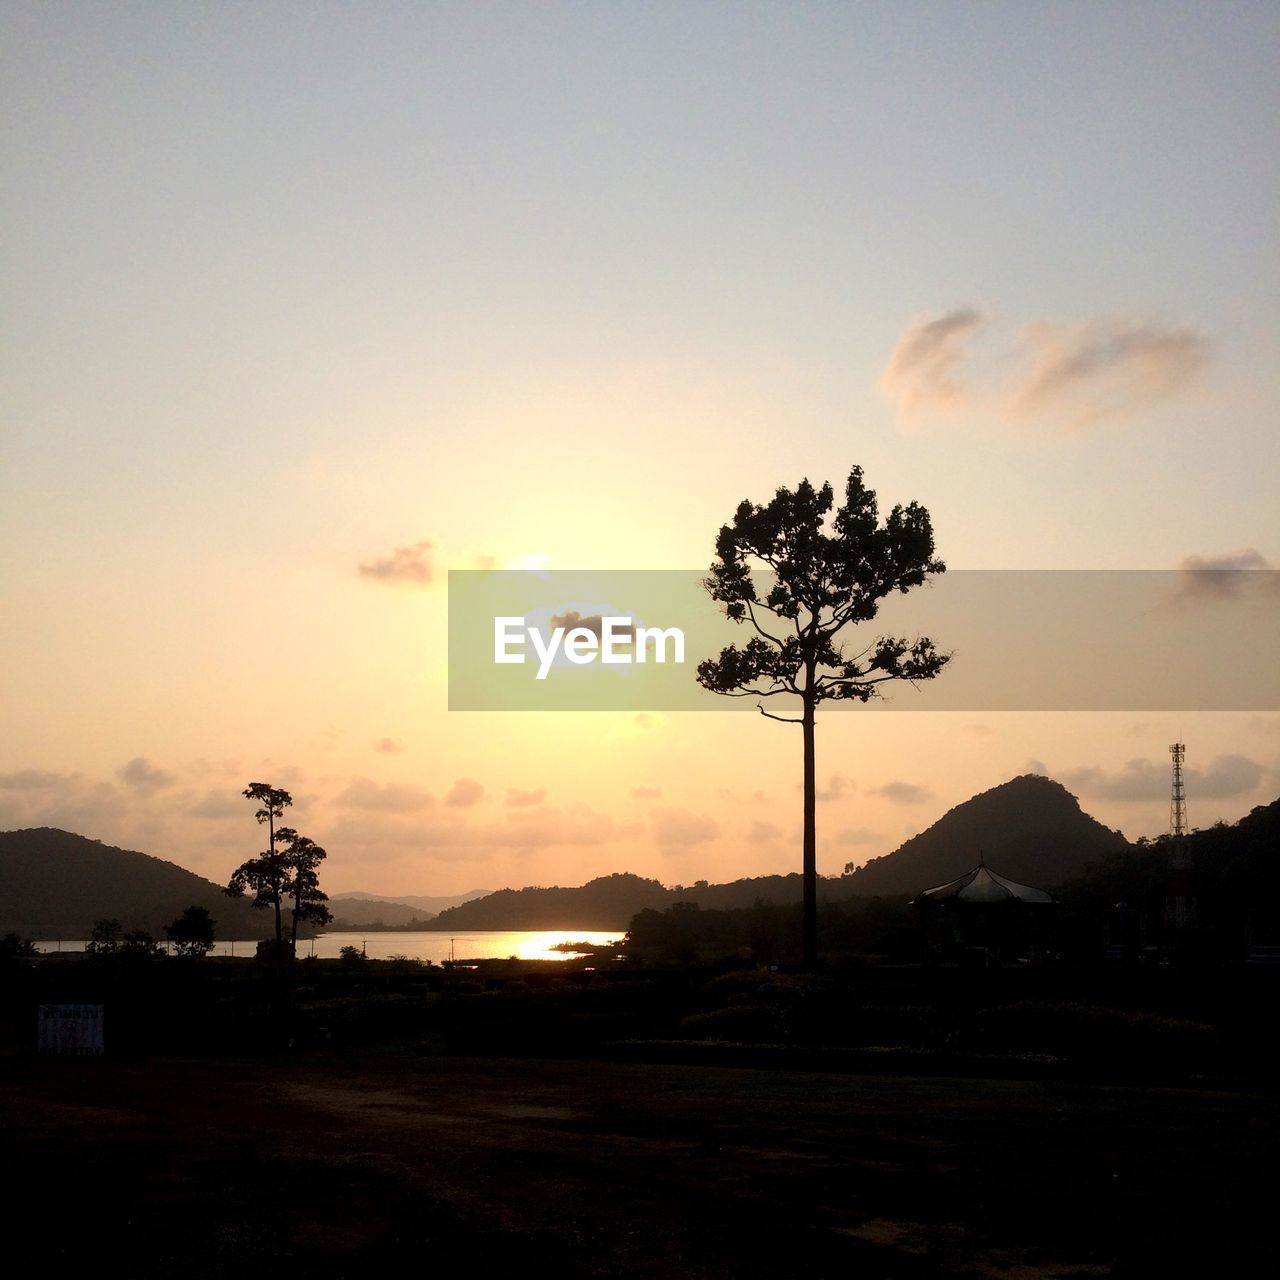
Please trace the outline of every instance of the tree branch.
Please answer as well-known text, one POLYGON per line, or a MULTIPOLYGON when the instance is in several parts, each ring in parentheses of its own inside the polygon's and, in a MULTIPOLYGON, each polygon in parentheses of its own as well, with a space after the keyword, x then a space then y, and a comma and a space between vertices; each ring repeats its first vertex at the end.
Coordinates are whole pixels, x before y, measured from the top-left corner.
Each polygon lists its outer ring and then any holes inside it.
POLYGON ((763 706, 758 706, 758 710, 762 716, 784 723, 793 724, 804 724, 803 720, 778 716, 764 710, 763 706))
POLYGON ((752 625, 758 634, 772 643, 781 650, 783 647, 783 642, 760 626, 756 618, 753 606, 754 602, 749 600, 745 602, 747 611, 752 625))
POLYGON ((747 688, 735 690, 715 690, 718 696, 737 697, 762 697, 775 696, 782 693, 792 693, 798 695, 799 691, 782 685, 768 690, 762 690, 747 688))

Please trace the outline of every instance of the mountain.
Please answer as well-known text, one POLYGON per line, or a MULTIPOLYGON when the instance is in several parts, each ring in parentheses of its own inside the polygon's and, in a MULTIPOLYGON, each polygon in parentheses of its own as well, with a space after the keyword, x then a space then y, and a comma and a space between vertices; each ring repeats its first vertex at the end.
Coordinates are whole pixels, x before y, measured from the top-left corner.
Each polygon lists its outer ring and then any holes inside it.
MULTIPOLYGON (((666 888, 657 881, 626 873, 597 878, 579 887, 541 887, 501 890, 442 913, 424 927, 434 931, 474 929, 563 929, 624 930, 637 912, 647 908, 664 909, 676 903, 695 903, 702 909, 727 909, 752 906, 758 902, 799 903, 802 897, 802 877, 797 873, 750 878, 717 884, 700 881, 693 885, 666 888)), ((821 877, 818 889, 820 900, 833 900, 850 896, 846 879, 821 877)))
POLYGON ((435 931, 461 930, 548 929, 625 930, 633 915, 647 907, 668 905, 672 894, 657 881, 625 873, 596 878, 578 888, 540 887, 502 890, 441 912, 427 927, 435 931))
POLYGON ((420 925, 434 918, 437 913, 405 902, 372 897, 341 895, 331 899, 329 905, 335 919, 329 929, 340 931, 370 927, 401 928, 420 925))
POLYGON ((1082 810, 1077 799, 1060 784, 1040 775, 1026 774, 980 794, 948 811, 941 819, 888 855, 872 860, 843 879, 850 893, 861 896, 911 895, 961 875, 982 860, 1002 875, 1027 884, 1052 889, 1079 874, 1088 864, 1101 857, 1130 848, 1122 833, 1107 828, 1082 810))
POLYGON ((0 934, 11 931, 36 939, 86 938, 95 920, 117 918, 126 929, 142 929, 162 939, 164 927, 191 905, 207 907, 215 921, 218 938, 264 938, 273 927, 269 912, 255 911, 245 900, 228 899, 217 885, 173 863, 135 851, 125 850, 55 828, 33 828, 0 833, 0 934))
POLYGON ((398 895, 388 895, 354 891, 333 895, 332 902, 388 903, 408 906, 421 916, 428 913, 432 914, 486 895, 493 891, 486 889, 477 889, 458 894, 439 896, 402 894, 398 895))

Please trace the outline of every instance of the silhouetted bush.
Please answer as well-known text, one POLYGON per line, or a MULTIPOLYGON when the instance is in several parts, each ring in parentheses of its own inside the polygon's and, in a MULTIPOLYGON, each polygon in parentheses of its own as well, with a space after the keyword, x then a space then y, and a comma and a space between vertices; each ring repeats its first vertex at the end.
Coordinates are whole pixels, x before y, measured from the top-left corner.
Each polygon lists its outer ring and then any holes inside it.
POLYGON ((767 1043, 785 1040, 785 1019, 778 1009, 762 1005, 734 1005, 725 1008, 689 1015, 682 1019, 679 1025, 682 1034, 694 1039, 767 1043))

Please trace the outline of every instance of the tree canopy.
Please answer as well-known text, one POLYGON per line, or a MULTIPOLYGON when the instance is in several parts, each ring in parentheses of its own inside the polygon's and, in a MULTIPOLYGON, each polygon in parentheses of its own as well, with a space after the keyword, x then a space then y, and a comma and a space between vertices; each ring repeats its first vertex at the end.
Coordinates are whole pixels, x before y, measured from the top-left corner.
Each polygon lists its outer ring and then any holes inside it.
POLYGON ((764 698, 787 693, 815 703, 829 699, 869 700, 882 694, 880 686, 894 680, 920 681, 935 678, 949 659, 929 639, 882 636, 855 654, 847 654, 836 638, 846 626, 873 620, 884 597, 923 584, 929 576, 945 572, 945 564, 936 556, 930 514, 916 502, 896 506, 880 524, 876 494, 865 486, 861 468, 854 466, 846 482, 845 501, 831 520, 835 494, 829 482, 817 489, 805 478, 793 491, 780 487, 768 505, 739 504, 732 523, 722 526, 716 542, 716 558, 703 585, 732 621, 749 624, 754 633, 744 646, 731 645, 697 667, 698 682, 716 694, 764 698), (760 620, 765 613, 786 626, 760 620))

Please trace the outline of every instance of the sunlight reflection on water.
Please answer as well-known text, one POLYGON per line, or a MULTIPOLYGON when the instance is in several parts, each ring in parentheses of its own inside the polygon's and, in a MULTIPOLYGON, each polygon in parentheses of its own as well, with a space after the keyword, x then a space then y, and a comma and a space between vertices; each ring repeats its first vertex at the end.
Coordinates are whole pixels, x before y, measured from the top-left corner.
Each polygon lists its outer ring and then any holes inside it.
MULTIPOLYGON (((563 960, 571 958, 574 953, 552 950, 557 944, 578 941, 605 945, 623 938, 622 932, 580 930, 544 930, 540 931, 463 931, 451 934, 442 932, 329 932, 313 940, 299 940, 298 956, 315 955, 320 958, 337 958, 342 946, 361 948, 370 959, 387 959, 394 956, 441 963, 450 959, 463 960, 516 957, 528 960, 563 960)), ((252 956, 257 948, 254 940, 216 942, 212 955, 252 956)), ((66 941, 41 941, 36 944, 41 952, 84 951, 85 939, 66 941)))

